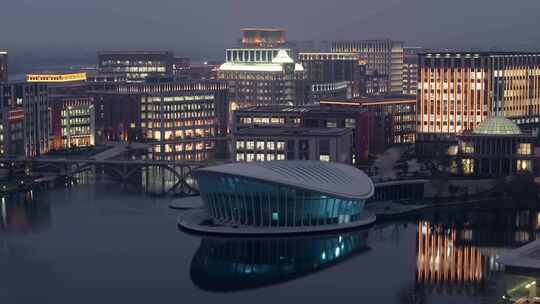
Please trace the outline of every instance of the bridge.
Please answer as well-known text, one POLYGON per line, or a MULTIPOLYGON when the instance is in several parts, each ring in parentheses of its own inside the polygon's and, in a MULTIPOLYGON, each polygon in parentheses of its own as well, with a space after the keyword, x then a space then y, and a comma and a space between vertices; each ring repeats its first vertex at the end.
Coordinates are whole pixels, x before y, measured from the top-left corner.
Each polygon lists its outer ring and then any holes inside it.
POLYGON ((133 180, 140 175, 143 170, 147 168, 159 168, 169 173, 176 178, 176 182, 171 188, 167 190, 167 193, 174 193, 184 195, 193 195, 199 193, 189 181, 193 170, 210 165, 210 162, 196 162, 174 161, 152 160, 118 160, 87 158, 89 159, 40 157, 38 158, 0 158, 0 168, 14 168, 23 169, 27 172, 53 172, 59 176, 64 176, 70 178, 74 178, 77 174, 93 168, 100 168, 107 172, 115 179, 124 183, 132 183, 136 185, 133 180))

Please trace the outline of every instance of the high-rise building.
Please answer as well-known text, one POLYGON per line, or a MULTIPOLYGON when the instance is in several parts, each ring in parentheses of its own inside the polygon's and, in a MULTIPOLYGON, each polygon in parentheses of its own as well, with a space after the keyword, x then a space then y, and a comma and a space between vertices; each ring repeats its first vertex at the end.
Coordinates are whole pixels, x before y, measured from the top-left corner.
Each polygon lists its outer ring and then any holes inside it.
POLYGON ((264 48, 239 48, 226 50, 226 61, 219 69, 219 79, 225 81, 229 88, 230 108, 231 112, 238 108, 260 105, 294 105, 303 103, 306 95, 304 68, 290 57, 288 49, 264 48))
POLYGON ((317 102, 322 98, 334 97, 341 98, 351 98, 358 97, 364 94, 365 89, 364 85, 365 77, 365 65, 357 53, 329 53, 312 52, 308 53, 299 53, 298 57, 300 62, 304 68, 306 79, 311 87, 310 92, 311 102, 317 102))
POLYGON ((173 75, 173 64, 176 62, 173 53, 169 51, 142 51, 138 52, 128 51, 106 51, 98 53, 98 68, 100 73, 105 74, 114 74, 125 75, 128 81, 143 81, 146 77, 154 75, 173 75))
POLYGON ((367 95, 400 95, 403 91, 403 42, 388 40, 370 40, 348 41, 334 41, 332 47, 332 52, 358 53, 362 59, 366 61, 367 87, 367 95))
POLYGON ((8 80, 8 53, 5 51, 1 51, 0 49, 0 82, 4 82, 8 80))
POLYGON ((16 82, 7 82, 0 85, 0 154, 11 156, 19 156, 32 157, 47 153, 50 148, 50 115, 48 105, 48 92, 46 84, 38 83, 16 82))
POLYGON ((86 73, 82 72, 41 72, 26 75, 27 82, 32 83, 43 83, 47 84, 48 90, 48 99, 50 111, 51 127, 51 149, 58 150, 66 149, 74 147, 80 147, 93 146, 95 143, 95 116, 94 99, 88 92, 88 87, 86 83, 86 73))
POLYGON ((420 135, 425 134, 454 135, 465 130, 472 130, 482 121, 490 116, 503 116, 514 120, 519 123, 538 123, 540 119, 540 53, 504 52, 455 52, 451 53, 424 53, 419 55, 419 78, 417 100, 417 131, 420 135))
POLYGON ((418 71, 418 54, 424 51, 424 48, 420 47, 404 47, 403 50, 403 94, 408 95, 417 95, 418 71))

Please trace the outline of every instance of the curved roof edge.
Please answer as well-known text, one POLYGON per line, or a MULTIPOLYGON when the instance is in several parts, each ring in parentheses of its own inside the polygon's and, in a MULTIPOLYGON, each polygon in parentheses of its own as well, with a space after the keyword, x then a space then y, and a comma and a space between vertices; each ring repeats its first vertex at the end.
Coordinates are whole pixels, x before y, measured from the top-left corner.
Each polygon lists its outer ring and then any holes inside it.
POLYGON ((256 162, 234 163, 196 169, 193 173, 202 172, 242 177, 267 182, 288 186, 318 193, 338 198, 352 200, 361 200, 370 198, 374 194, 375 187, 371 179, 362 171, 352 166, 339 163, 312 161, 268 161, 264 162, 256 162))

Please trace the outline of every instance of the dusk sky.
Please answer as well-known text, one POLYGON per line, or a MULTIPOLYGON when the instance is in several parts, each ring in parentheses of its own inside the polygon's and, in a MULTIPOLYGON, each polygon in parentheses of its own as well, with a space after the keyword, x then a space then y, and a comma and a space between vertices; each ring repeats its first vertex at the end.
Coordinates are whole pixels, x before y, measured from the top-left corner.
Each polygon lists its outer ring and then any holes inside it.
POLYGON ((287 39, 292 40, 319 40, 389 38, 403 40, 408 45, 421 45, 433 48, 451 47, 488 49, 494 46, 507 49, 540 49, 538 16, 540 9, 540 0, 493 0, 487 1, 453 0, 274 0, 267 1, 249 0, 20 0, 3 0, 0 12, 0 48, 21 52, 44 51, 52 56, 58 53, 94 52, 101 49, 172 49, 178 54, 199 58, 209 57, 219 59, 225 47, 232 46, 240 35, 239 28, 247 26, 263 26, 282 27, 288 29, 287 39))

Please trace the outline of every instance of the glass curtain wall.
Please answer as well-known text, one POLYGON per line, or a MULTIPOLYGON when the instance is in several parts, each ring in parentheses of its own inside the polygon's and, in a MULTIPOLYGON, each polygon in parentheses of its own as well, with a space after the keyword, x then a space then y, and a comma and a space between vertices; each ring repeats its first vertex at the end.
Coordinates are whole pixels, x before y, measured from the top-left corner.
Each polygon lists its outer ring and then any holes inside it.
POLYGON ((364 200, 350 200, 332 197, 323 194, 292 187, 244 178, 217 174, 209 175, 204 174, 197 177, 200 187, 202 196, 210 216, 214 219, 224 223, 236 225, 271 227, 313 226, 351 223, 359 218, 364 206, 364 200))

